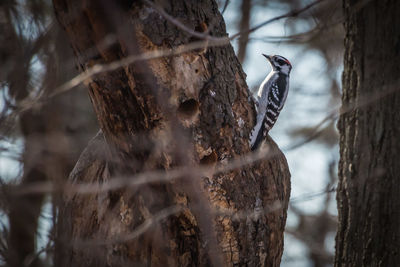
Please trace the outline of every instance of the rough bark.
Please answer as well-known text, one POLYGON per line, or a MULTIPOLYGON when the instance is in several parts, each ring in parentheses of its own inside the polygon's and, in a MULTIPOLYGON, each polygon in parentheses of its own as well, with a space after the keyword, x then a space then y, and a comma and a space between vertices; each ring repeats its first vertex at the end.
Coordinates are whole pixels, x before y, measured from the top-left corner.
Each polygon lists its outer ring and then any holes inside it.
POLYGON ((400 118, 397 113, 400 105, 399 81, 400 63, 400 2, 395 0, 361 2, 354 0, 345 0, 344 4, 346 36, 343 81, 343 100, 344 111, 351 110, 341 116, 338 124, 340 132, 340 148, 339 185, 337 193, 339 216, 339 225, 336 241, 335 266, 400 266, 400 183, 399 179, 400 167, 400 141, 400 118))
MULTIPOLYGON (((154 182, 143 185, 85 195, 71 194, 66 197, 66 204, 60 215, 60 236, 56 258, 57 266, 119 266, 125 264, 134 264, 150 266, 207 266, 211 265, 244 266, 279 266, 283 248, 283 233, 290 190, 290 176, 286 160, 273 141, 268 141, 274 156, 252 165, 213 175, 214 164, 228 164, 232 160, 249 152, 248 137, 254 118, 245 76, 231 46, 210 47, 171 57, 153 59, 146 62, 136 62, 120 69, 95 76, 87 82, 90 94, 102 131, 88 146, 71 175, 74 184, 94 182, 106 183, 118 178, 138 179, 134 174, 154 170, 169 170, 187 165, 194 170, 182 172, 182 178, 169 182, 154 182), (145 224, 154 221, 150 228, 134 238, 125 240, 145 224), (211 170, 200 178, 195 168, 199 163, 211 170), (216 211, 229 208, 239 214, 223 214, 216 211), (182 210, 168 214, 177 204, 182 210), (218 243, 213 243, 215 235, 218 243)), ((68 34, 82 72, 97 63, 108 63, 130 55, 185 45, 195 39, 167 21, 154 10, 139 3, 100 1, 75 1, 53 0, 56 16, 68 34), (117 37, 116 43, 109 48, 100 47, 99 42, 111 34, 117 37), (95 57, 85 52, 94 47, 99 51, 95 57)), ((160 1, 167 12, 193 30, 202 31, 208 30, 212 36, 226 36, 225 25, 214 0, 186 1, 160 1)))

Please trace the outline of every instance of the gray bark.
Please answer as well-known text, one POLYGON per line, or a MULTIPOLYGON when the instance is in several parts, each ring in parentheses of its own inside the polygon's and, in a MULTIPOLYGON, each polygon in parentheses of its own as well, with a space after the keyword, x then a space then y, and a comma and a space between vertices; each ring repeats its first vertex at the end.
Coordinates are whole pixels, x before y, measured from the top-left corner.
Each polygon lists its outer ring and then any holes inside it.
POLYGON ((339 216, 339 225, 336 241, 335 266, 400 266, 400 183, 399 179, 400 167, 399 151, 400 121, 398 114, 400 103, 399 83, 400 63, 400 1, 370 1, 366 3, 352 0, 345 0, 344 4, 346 36, 343 81, 343 111, 338 124, 340 132, 340 148, 339 185, 337 193, 339 216))

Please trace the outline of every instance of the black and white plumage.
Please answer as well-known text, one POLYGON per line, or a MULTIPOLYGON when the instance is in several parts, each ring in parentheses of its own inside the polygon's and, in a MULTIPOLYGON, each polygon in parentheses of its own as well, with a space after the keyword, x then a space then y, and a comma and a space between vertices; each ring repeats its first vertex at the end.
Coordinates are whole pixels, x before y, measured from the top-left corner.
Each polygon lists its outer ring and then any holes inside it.
POLYGON ((275 123, 286 100, 289 88, 289 77, 292 66, 290 62, 284 57, 277 55, 269 56, 263 54, 269 62, 272 68, 272 70, 265 79, 260 86, 255 99, 257 114, 257 121, 250 135, 250 145, 252 151, 258 148, 268 133, 275 123))

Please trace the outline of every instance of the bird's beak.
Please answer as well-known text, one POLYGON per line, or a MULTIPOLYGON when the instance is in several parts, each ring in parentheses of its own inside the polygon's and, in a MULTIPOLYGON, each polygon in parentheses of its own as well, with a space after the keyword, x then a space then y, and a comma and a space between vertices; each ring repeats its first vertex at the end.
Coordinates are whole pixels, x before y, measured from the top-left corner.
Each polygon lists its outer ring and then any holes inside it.
POLYGON ((262 54, 270 63, 271 61, 271 57, 269 55, 262 54))

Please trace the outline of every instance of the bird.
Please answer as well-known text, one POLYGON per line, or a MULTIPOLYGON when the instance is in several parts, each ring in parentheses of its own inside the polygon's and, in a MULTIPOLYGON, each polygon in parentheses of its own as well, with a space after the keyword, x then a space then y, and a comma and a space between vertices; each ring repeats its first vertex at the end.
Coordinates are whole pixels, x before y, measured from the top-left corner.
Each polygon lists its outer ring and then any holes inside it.
POLYGON ((268 61, 271 66, 272 70, 262 82, 254 99, 257 116, 256 117, 256 123, 251 132, 249 140, 251 150, 253 151, 260 147, 260 145, 274 125, 283 107, 287 97, 289 89, 289 79, 292 66, 289 60, 282 56, 278 55, 268 55, 262 54, 268 61))

